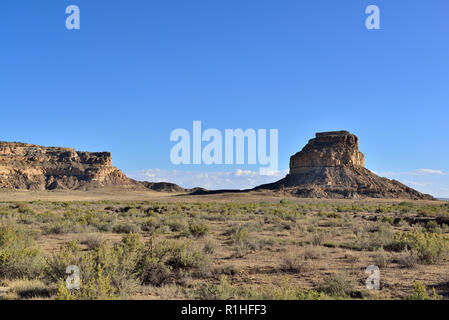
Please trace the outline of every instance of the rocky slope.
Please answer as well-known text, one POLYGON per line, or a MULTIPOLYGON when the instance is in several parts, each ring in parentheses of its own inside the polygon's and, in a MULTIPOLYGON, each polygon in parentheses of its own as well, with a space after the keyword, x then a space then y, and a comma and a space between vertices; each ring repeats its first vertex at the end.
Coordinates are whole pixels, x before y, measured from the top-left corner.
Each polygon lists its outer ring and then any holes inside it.
POLYGON ((364 167, 364 156, 359 150, 357 137, 346 131, 329 132, 317 133, 315 138, 310 140, 308 144, 299 152, 290 158, 290 172, 285 178, 275 183, 259 186, 254 190, 281 190, 300 197, 323 198, 388 198, 411 199, 433 199, 432 196, 423 194, 397 181, 384 178, 378 176, 364 167))
POLYGON ((71 148, 49 147, 13 142, 0 142, 0 189, 45 190, 63 189, 86 190, 93 188, 114 187, 135 190, 142 190, 149 189, 159 191, 178 192, 185 191, 177 185, 165 183, 159 183, 139 182, 129 178, 118 169, 112 165, 112 158, 110 152, 79 152, 71 148))

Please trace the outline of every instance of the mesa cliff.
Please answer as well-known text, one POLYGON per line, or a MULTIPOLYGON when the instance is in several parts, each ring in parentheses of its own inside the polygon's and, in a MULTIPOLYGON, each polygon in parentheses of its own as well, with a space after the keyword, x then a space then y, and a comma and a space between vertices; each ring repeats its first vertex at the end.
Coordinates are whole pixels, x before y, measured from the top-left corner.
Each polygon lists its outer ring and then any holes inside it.
POLYGON ((33 190, 53 190, 58 189, 87 190, 95 188, 114 187, 133 190, 142 190, 149 189, 158 191, 181 192, 185 190, 175 184, 165 183, 140 182, 129 178, 121 171, 112 165, 112 155, 108 152, 81 152, 71 148, 53 147, 48 147, 16 142, 0 142, 0 189, 33 190))
POLYGON ((348 198, 352 199, 363 198, 387 198, 422 200, 433 200, 432 196, 421 193, 395 180, 380 177, 369 170, 365 168, 365 157, 359 150, 358 137, 346 131, 316 133, 316 137, 310 140, 304 148, 290 158, 290 170, 288 175, 283 179, 277 182, 256 187, 255 190, 261 190, 265 189, 283 191, 299 197, 316 198, 348 198))

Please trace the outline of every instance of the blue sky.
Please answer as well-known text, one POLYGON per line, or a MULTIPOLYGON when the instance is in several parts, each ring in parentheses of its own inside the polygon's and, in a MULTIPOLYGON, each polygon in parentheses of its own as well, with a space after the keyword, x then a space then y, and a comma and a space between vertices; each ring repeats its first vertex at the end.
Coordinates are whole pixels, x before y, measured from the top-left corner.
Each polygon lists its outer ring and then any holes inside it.
POLYGON ((246 187, 278 177, 258 177, 258 166, 248 165, 172 165, 169 156, 173 144, 168 138, 174 128, 192 129, 192 121, 201 120, 204 128, 279 129, 279 177, 285 173, 290 156, 300 150, 317 131, 348 129, 360 137, 360 150, 366 155, 366 167, 380 174, 400 180, 419 190, 449 198, 449 150, 448 146, 449 80, 448 2, 444 0, 375 0, 315 1, 213 0, 154 0, 150 1, 56 0, 37 1, 5 0, 0 3, 0 106, 2 113, 0 140, 19 141, 52 146, 66 146, 89 151, 111 151, 115 165, 134 177, 172 180, 187 186, 205 184, 209 187, 246 187), (65 8, 73 3, 81 10, 81 29, 69 31, 65 27, 65 8), (381 15, 381 30, 367 30, 365 8, 371 4, 379 6, 381 15))

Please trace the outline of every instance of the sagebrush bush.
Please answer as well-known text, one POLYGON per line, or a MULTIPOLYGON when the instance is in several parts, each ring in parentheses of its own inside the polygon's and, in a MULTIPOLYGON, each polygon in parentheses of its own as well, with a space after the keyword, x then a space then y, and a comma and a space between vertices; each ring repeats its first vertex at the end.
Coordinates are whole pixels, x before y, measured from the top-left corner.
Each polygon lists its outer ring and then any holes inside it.
POLYGON ((436 221, 430 221, 426 223, 425 228, 427 232, 436 233, 441 233, 442 231, 441 227, 439 225, 436 221))
POLYGON ((314 246, 318 246, 322 245, 322 244, 324 240, 324 235, 321 233, 318 233, 314 234, 314 235, 312 239, 312 243, 314 246))
POLYGON ((55 299, 58 300, 114 300, 119 298, 111 284, 110 279, 108 275, 104 275, 101 265, 97 265, 97 269, 94 277, 84 281, 79 289, 75 289, 69 290, 63 280, 60 280, 58 284, 58 288, 55 299))
POLYGON ((19 213, 28 214, 35 214, 36 212, 25 203, 23 202, 17 202, 15 207, 19 213))
POLYGON ((421 282, 417 281, 414 281, 414 291, 412 295, 407 298, 409 300, 441 300, 442 298, 441 296, 436 293, 435 288, 433 288, 431 297, 428 295, 426 286, 421 282))
POLYGON ((319 290, 331 296, 336 297, 345 298, 349 298, 354 291, 355 285, 353 281, 345 274, 338 274, 329 277, 324 281, 319 290))
POLYGON ((374 255, 374 264, 380 268, 386 268, 388 265, 390 261, 390 259, 388 255, 385 251, 381 250, 374 255))
POLYGON ((420 263, 425 264, 435 264, 448 256, 449 252, 449 236, 437 233, 433 233, 421 232, 416 230, 412 232, 402 233, 397 234, 387 248, 394 251, 402 251, 408 249, 415 253, 418 257, 420 263))
POLYGON ((233 244, 234 256, 237 257, 242 257, 247 254, 251 250, 256 250, 260 248, 261 242, 254 237, 250 235, 249 231, 246 227, 242 226, 234 225, 225 232, 225 235, 228 235, 230 244, 233 244))
POLYGON ((165 220, 164 223, 166 225, 170 227, 171 231, 176 232, 182 232, 187 230, 188 226, 188 224, 185 218, 179 217, 173 216, 175 217, 170 217, 165 220))
POLYGON ((35 245, 34 240, 23 230, 6 225, 4 226, 0 226, 0 277, 9 279, 28 278, 34 278, 40 276, 43 269, 44 263, 43 256, 39 248, 35 245))
POLYGON ((283 278, 278 286, 270 285, 272 286, 265 286, 259 290, 255 291, 248 291, 248 296, 244 297, 247 299, 268 300, 325 300, 331 298, 324 293, 313 290, 303 290, 296 288, 290 284, 287 278, 283 278))
POLYGON ((311 265, 310 262, 305 260, 303 256, 298 255, 298 254, 291 253, 284 256, 282 260, 280 266, 280 270, 287 272, 290 272, 301 273, 309 271, 311 269, 311 265))
POLYGON ((209 239, 209 240, 206 241, 203 248, 203 252, 207 254, 214 254, 216 250, 218 245, 217 244, 215 241, 209 239))
POLYGON ((113 232, 116 233, 136 233, 139 231, 137 226, 135 224, 127 223, 120 223, 122 224, 115 225, 112 229, 113 232))
POLYGON ((399 265, 405 268, 415 268, 419 262, 419 259, 417 255, 413 252, 409 250, 405 250, 399 257, 398 260, 399 265))
POLYGON ((82 244, 86 245, 89 250, 93 250, 99 248, 105 241, 105 240, 101 233, 91 233, 84 235, 84 236, 81 242, 82 244))
POLYGON ((52 255, 46 259, 46 264, 44 270, 44 277, 47 282, 51 282, 56 283, 62 279, 64 279, 67 277, 66 270, 68 266, 74 265, 79 267, 83 266, 80 272, 86 272, 88 268, 84 268, 84 264, 82 261, 81 251, 76 240, 65 243, 57 252, 52 255))
POLYGON ((152 216, 148 218, 141 224, 141 227, 142 231, 153 232, 160 228, 161 226, 160 218, 152 216))
POLYGON ((172 278, 172 268, 156 257, 146 256, 140 263, 139 270, 140 268, 139 276, 141 283, 145 285, 161 286, 166 284, 170 282, 172 278))
POLYGON ((151 240, 147 245, 142 257, 138 264, 138 276, 143 284, 151 284, 157 286, 165 284, 171 281, 175 281, 177 276, 179 276, 182 272, 197 268, 207 263, 207 258, 203 255, 199 249, 195 248, 191 242, 165 241, 156 243, 151 240))
POLYGON ((189 223, 189 232, 195 237, 203 237, 208 233, 209 229, 209 227, 204 223, 196 222, 193 222, 189 223))
MULTIPOLYGON (((144 246, 139 235, 133 234, 129 234, 123 238, 120 243, 113 245, 105 241, 97 248, 88 252, 82 252, 75 240, 64 245, 58 252, 48 259, 45 273, 47 281, 59 283, 67 277, 66 268, 71 265, 77 266, 80 270, 81 286, 81 293, 77 294, 71 292, 67 298, 74 299, 83 299, 88 296, 92 296, 96 291, 100 290, 98 294, 103 297, 125 297, 136 289, 137 285, 136 268, 142 256, 144 246), (94 286, 107 286, 107 290, 104 288, 95 289, 94 286)), ((63 298, 66 293, 63 289, 59 288, 59 298, 63 298)))
POLYGON ((322 247, 316 246, 307 246, 304 251, 304 259, 319 259, 324 253, 324 251, 322 247))
POLYGON ((53 222, 44 228, 44 232, 47 234, 66 234, 70 232, 73 228, 72 224, 69 222, 61 222, 57 221, 59 222, 53 222))
POLYGON ((220 278, 220 284, 202 284, 197 288, 195 292, 197 299, 208 300, 224 300, 239 299, 239 293, 237 289, 233 287, 231 283, 223 274, 220 278))
POLYGON ((138 284, 136 268, 144 253, 144 244, 139 234, 128 234, 123 238, 121 242, 114 245, 107 243, 103 243, 98 249, 91 253, 94 257, 96 264, 102 266, 104 274, 109 277, 110 284, 115 290, 115 294, 121 297, 126 297, 134 291, 136 290, 138 284))

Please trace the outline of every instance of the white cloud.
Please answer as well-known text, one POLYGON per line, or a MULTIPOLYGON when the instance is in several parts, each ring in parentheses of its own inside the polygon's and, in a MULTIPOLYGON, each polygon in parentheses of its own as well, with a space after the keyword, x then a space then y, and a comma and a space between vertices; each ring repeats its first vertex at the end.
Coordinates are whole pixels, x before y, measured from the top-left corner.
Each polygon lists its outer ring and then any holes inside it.
POLYGON ((379 175, 392 179, 395 179, 400 181, 409 186, 416 189, 421 192, 431 194, 437 197, 447 197, 449 194, 449 190, 447 186, 449 185, 449 180, 448 175, 445 171, 434 169, 422 168, 411 171, 395 172, 383 172, 379 175))
POLYGON ((418 169, 410 173, 413 174, 420 175, 433 174, 440 175, 444 175, 444 172, 440 170, 428 169, 418 169))
POLYGON ((262 174, 258 171, 244 170, 238 169, 234 171, 201 172, 189 171, 168 170, 154 169, 148 169, 135 173, 129 173, 128 176, 136 180, 155 182, 168 182, 175 183, 185 188, 202 187, 210 190, 219 189, 249 189, 262 184, 274 182, 285 177, 289 170, 270 172, 262 174))
POLYGON ((385 177, 394 177, 400 175, 398 174, 402 174, 401 173, 389 171, 385 172, 377 173, 377 175, 385 177))
POLYGON ((422 187, 427 186, 432 184, 428 182, 426 182, 409 181, 408 181, 404 181, 404 184, 414 187, 422 187))
POLYGON ((388 177, 406 176, 415 175, 445 175, 445 174, 442 170, 428 169, 416 169, 416 170, 408 172, 394 172, 390 171, 378 173, 375 173, 378 175, 388 177))

